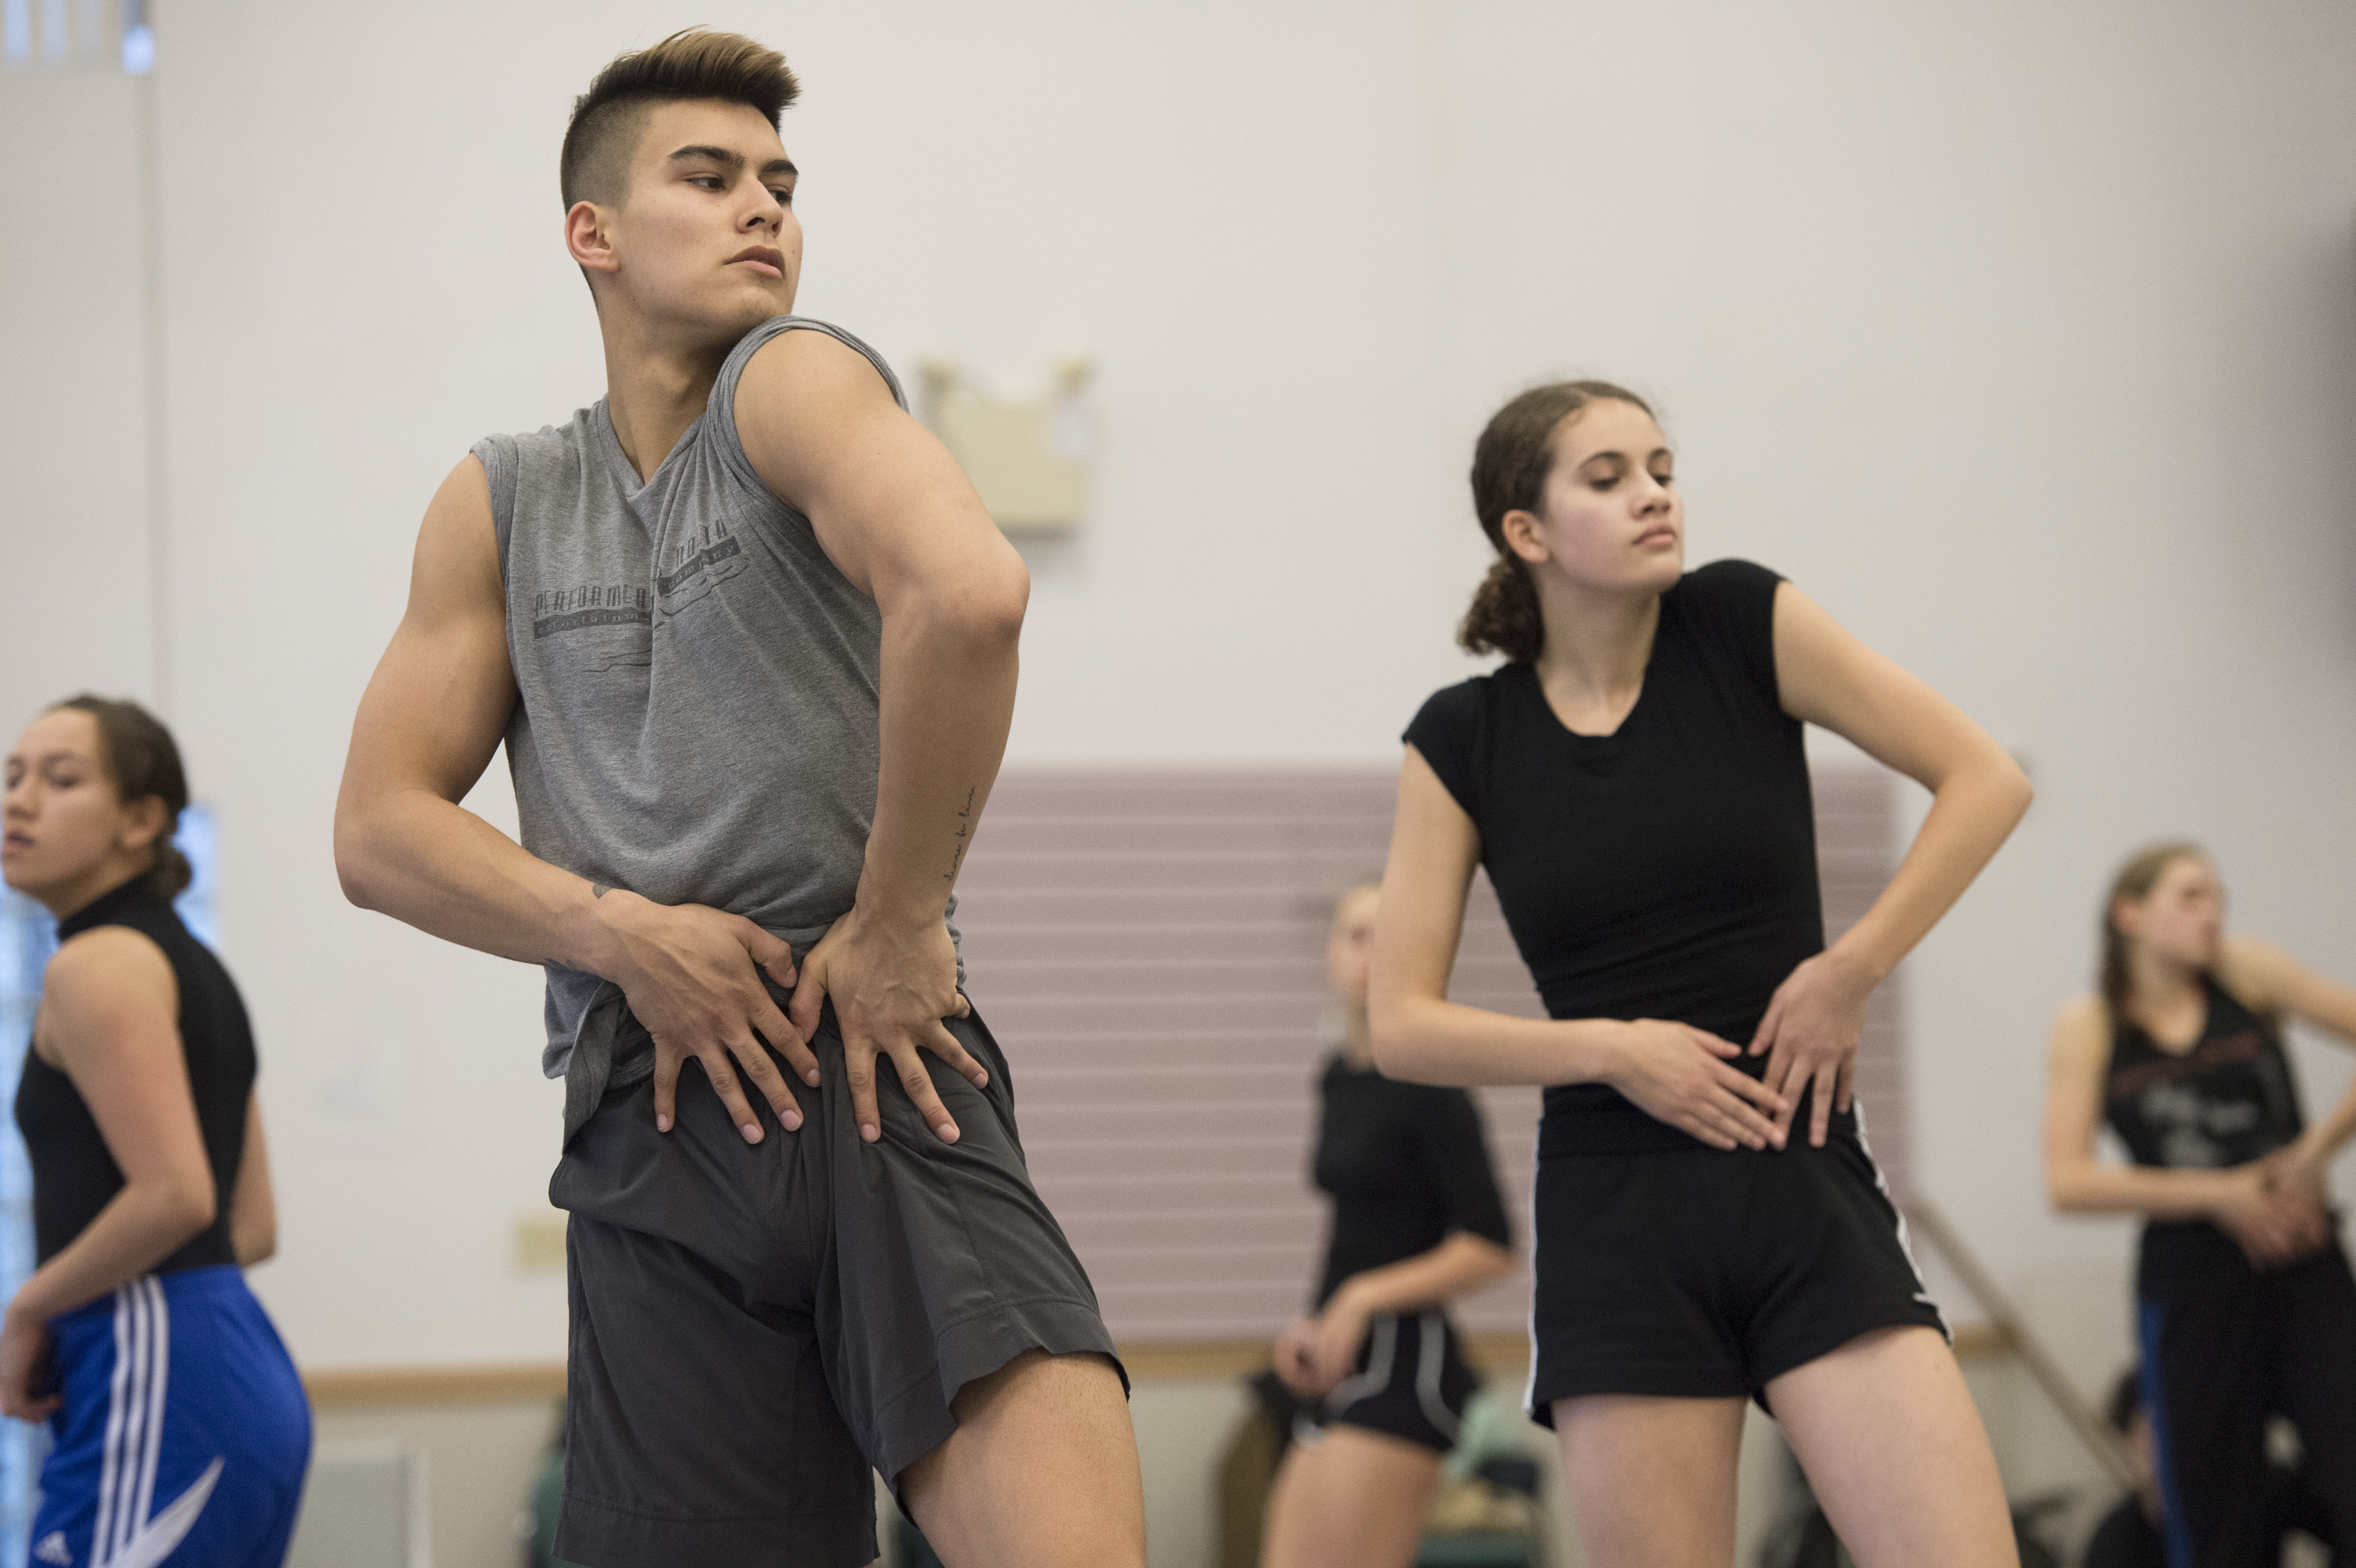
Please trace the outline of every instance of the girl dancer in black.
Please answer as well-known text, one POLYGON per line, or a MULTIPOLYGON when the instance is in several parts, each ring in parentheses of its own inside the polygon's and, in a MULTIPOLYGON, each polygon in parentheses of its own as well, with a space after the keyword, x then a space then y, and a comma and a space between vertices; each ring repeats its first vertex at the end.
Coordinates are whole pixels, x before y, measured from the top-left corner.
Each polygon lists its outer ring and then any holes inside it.
POLYGON ((1865 1568, 1996 1568, 2017 1561, 1995 1461, 1851 1107, 1851 1071, 1869 994, 1965 890, 2027 808, 2029 784, 2004 751, 1938 694, 1860 643, 1772 571, 1731 560, 1685 573, 1685 520, 1667 444, 1641 399, 1601 382, 1534 388, 1500 410, 1477 443, 1472 479, 1476 515, 1499 555, 1460 633, 1467 650, 1505 654, 1501 669, 1435 694, 1410 726, 1369 993, 1377 1061, 1386 1072, 1427 1083, 1547 1084, 1537 1193, 1532 1415, 1556 1426, 1588 1563, 1597 1566, 1731 1563, 1737 1450, 1747 1396, 1771 1406, 1844 1542, 1865 1568), (1803 721, 1820 723, 1934 792, 1930 814, 1888 890, 1837 944, 1824 943, 1803 721), (1445 992, 1474 865, 1485 866, 1551 1017, 1526 1021, 1451 1003, 1445 992))
POLYGON ((1392 1082, 1375 1071, 1366 1016, 1367 972, 1378 894, 1371 883, 1348 890, 1336 903, 1325 964, 1343 1018, 1343 1045, 1321 1076, 1321 1123, 1312 1174, 1335 1204, 1314 1315, 1290 1325, 1276 1348, 1277 1371, 1295 1395, 1311 1404, 1276 1479, 1267 1521, 1262 1568, 1404 1568, 1414 1562, 1440 1469, 1477 1379, 1462 1359, 1444 1304, 1507 1275, 1514 1265, 1506 1221, 1476 1107, 1465 1092, 1392 1082))
POLYGON ((274 1251, 274 1209, 253 1085, 256 1059, 242 1002, 221 964, 188 933, 171 906, 190 869, 170 840, 187 794, 177 750, 166 730, 136 704, 80 696, 51 709, 30 724, 6 758, 0 859, 6 881, 59 916, 59 949, 48 964, 15 1108, 31 1162, 37 1268, 8 1305, 0 1333, 0 1413, 50 1425, 29 1555, 37 1563, 276 1568, 289 1545, 310 1448, 309 1406, 290 1358, 241 1271, 274 1251))
POLYGON ((2337 1542, 2356 1541, 2356 1286, 2324 1193, 2329 1163, 2356 1129, 2356 1090, 2319 1125, 2306 1127, 2278 1029, 2290 1017, 2356 1042, 2356 990, 2314 975, 2271 944, 2222 933, 2223 894, 2215 869, 2196 846, 2174 842, 2139 852, 2117 874, 2104 910, 2100 994, 2070 1003, 2054 1025, 2047 1135, 2048 1188, 2062 1211, 2143 1214, 2136 1287, 2144 1403, 2151 1420, 2169 1568, 2271 1568, 2280 1551, 2265 1438, 2269 1415, 2287 1416, 2300 1435, 2302 1477, 2337 1542), (2132 1166, 2109 1166, 2094 1158, 2094 1136, 2105 1119, 2127 1148, 2132 1166))

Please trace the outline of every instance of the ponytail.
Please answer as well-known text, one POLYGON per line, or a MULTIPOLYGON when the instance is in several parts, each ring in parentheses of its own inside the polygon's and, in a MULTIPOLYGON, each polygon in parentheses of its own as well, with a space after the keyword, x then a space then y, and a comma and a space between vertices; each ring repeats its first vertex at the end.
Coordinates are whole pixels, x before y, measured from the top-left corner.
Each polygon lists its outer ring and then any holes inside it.
POLYGON ((1526 562, 1508 551, 1492 564, 1459 626, 1457 635, 1460 645, 1470 654, 1497 653, 1512 663, 1535 662, 1543 646, 1545 630, 1535 583, 1526 562))

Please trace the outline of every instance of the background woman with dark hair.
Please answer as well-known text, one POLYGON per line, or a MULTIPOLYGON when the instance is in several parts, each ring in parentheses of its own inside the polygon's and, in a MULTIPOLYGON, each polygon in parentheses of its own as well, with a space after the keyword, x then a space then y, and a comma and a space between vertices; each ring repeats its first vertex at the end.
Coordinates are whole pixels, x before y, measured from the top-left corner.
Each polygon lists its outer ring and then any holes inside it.
POLYGON ((274 1211, 253 1083, 256 1060, 242 1001, 217 958, 188 933, 170 904, 189 876, 171 837, 188 796, 177 751, 166 729, 136 705, 81 696, 42 713, 6 756, 0 874, 59 917, 59 947, 48 965, 16 1106, 32 1165, 37 1267, 0 1321, 0 1413, 52 1426, 30 1555, 44 1564, 177 1563, 268 1568, 284 1558, 310 1447, 309 1409, 293 1363, 240 1271, 274 1250, 274 1211))
POLYGON ((2273 1561, 2281 1531, 2268 1502, 2265 1426, 2270 1414, 2286 1416, 2300 1433, 2303 1479, 2320 1503, 2335 1541, 2356 1541, 2356 1289, 2325 1193, 2329 1163, 2356 1129, 2356 1090, 2322 1124, 2307 1128, 2278 1029, 2287 1016, 2356 1043, 2356 990, 2313 974, 2271 944, 2223 932, 2224 894, 2213 866, 2195 845, 2156 845, 2131 858, 2115 877, 2103 910, 2100 991, 2066 1005, 2054 1025, 2046 1139, 2049 1191, 2061 1211, 2143 1214, 2136 1285, 2144 1400, 2151 1417, 2170 1568, 2239 1568, 2273 1561), (2134 1162, 2123 1168, 2095 1158, 2095 1136, 2106 1119, 2134 1162))
POLYGON ((1366 1015, 1367 968, 1380 891, 1370 884, 1348 890, 1335 904, 1325 963, 1342 1016, 1342 1044, 1320 1078, 1321 1115, 1312 1176, 1334 1204, 1314 1313, 1290 1326, 1276 1347, 1276 1371, 1306 1410, 1276 1478, 1267 1518, 1262 1568, 1405 1568, 1414 1562, 1442 1466, 1478 1379, 1464 1361, 1445 1309, 1450 1300, 1505 1277, 1514 1266, 1507 1223, 1477 1109, 1464 1091, 1392 1082, 1375 1070, 1366 1015))
POLYGON ((1476 514, 1499 556, 1461 633, 1468 651, 1504 653, 1502 668, 1434 695, 1409 726, 1370 992, 1376 1059, 1387 1073, 1432 1083, 1547 1084, 1537 1193, 1532 1415, 1557 1427, 1587 1560, 1595 1566, 1731 1563, 1737 1453, 1747 1396, 1770 1404, 1841 1539, 1867 1568, 1988 1568, 2018 1560, 1995 1462, 1850 1104, 1853 1062, 1869 994, 1973 880, 2028 805, 2028 781, 1987 735, 1934 691, 1851 636, 1774 572, 1736 560, 1684 572, 1685 520, 1669 446, 1642 400, 1608 383, 1537 387, 1501 409, 1479 440, 1472 475, 1476 514), (1893 880, 1868 913, 1830 946, 1825 944, 1803 721, 1822 724, 1934 792, 1929 815, 1893 880), (1449 1002, 1446 990, 1474 866, 1486 868, 1550 1018, 1522 1020, 1449 1002))

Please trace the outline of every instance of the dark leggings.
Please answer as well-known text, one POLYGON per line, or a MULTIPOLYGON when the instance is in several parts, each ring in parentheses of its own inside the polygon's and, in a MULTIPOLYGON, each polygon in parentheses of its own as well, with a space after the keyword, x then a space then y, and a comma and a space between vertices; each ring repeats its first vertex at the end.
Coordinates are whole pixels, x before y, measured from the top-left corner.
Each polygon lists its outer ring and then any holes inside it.
POLYGON ((2141 1301, 2139 1314, 2145 1398, 2158 1442, 2169 1568, 2276 1568, 2282 1524, 2270 1505, 2265 1425, 2278 1414, 2296 1426, 2304 1453, 2300 1477, 2312 1492, 2336 1555, 2356 1541, 2356 1283, 2338 1243, 2306 1262, 2141 1301))

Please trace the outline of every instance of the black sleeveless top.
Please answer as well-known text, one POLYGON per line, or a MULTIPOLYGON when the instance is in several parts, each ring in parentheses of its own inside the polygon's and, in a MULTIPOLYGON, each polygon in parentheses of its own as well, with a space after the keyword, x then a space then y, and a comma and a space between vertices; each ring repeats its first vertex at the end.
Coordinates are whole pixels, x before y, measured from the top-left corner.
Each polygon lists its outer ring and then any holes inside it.
POLYGON ((1312 1179, 1333 1200, 1331 1231, 1315 1306, 1321 1308, 1348 1277, 1427 1253, 1461 1230, 1510 1248, 1512 1235, 1487 1150, 1478 1109, 1465 1090, 1395 1082, 1370 1069, 1355 1069, 1337 1055, 1320 1077, 1321 1121, 1312 1166, 1312 1179))
MULTIPOLYGON (((146 891, 139 878, 100 897, 59 924, 59 943, 97 926, 120 925, 140 932, 156 944, 171 965, 178 985, 178 1025, 198 1124, 215 1184, 217 1213, 214 1223, 154 1268, 158 1274, 236 1262, 231 1234, 231 1209, 257 1061, 248 1019, 235 987, 220 961, 188 932, 168 902, 146 891)), ((76 1238, 126 1183, 88 1106, 70 1078, 28 1049, 16 1100, 16 1116, 27 1145, 34 1183, 33 1203, 37 1260, 45 1263, 76 1238)))
MULTIPOLYGON (((1638 701, 1612 736, 1585 736, 1566 730, 1548 706, 1533 666, 1515 663, 1433 695, 1404 734, 1479 828, 1482 860, 1550 1018, 1680 1020, 1746 1047, 1777 987, 1825 944, 1811 785, 1800 722, 1783 712, 1772 637, 1778 574, 1745 560, 1721 560, 1689 572, 1661 596, 1658 625, 1638 701)), ((1604 1083, 1547 1088, 1540 1156, 1706 1148, 1704 1143, 1645 1113, 1604 1083)), ((1854 1114, 1834 1115, 1833 1136, 1855 1138, 1854 1114)), ((1731 1064, 1757 1078, 1769 1059, 1746 1055, 1731 1064)))
MULTIPOLYGON (((2250 1163, 2294 1142, 2303 1130, 2303 1116, 2287 1060, 2275 1030, 2227 990, 2204 976, 2205 1017, 2200 1035, 2190 1050, 2178 1053, 2161 1049, 2139 1026, 2122 1019, 2115 1023, 2105 1088, 2105 1117, 2136 1164, 2155 1168, 2219 1169, 2250 1163)), ((2207 1281, 2249 1275, 2250 1267, 2237 1243, 2207 1221, 2150 1221, 2144 1227, 2137 1288, 2146 1296, 2165 1297, 2207 1281)))

